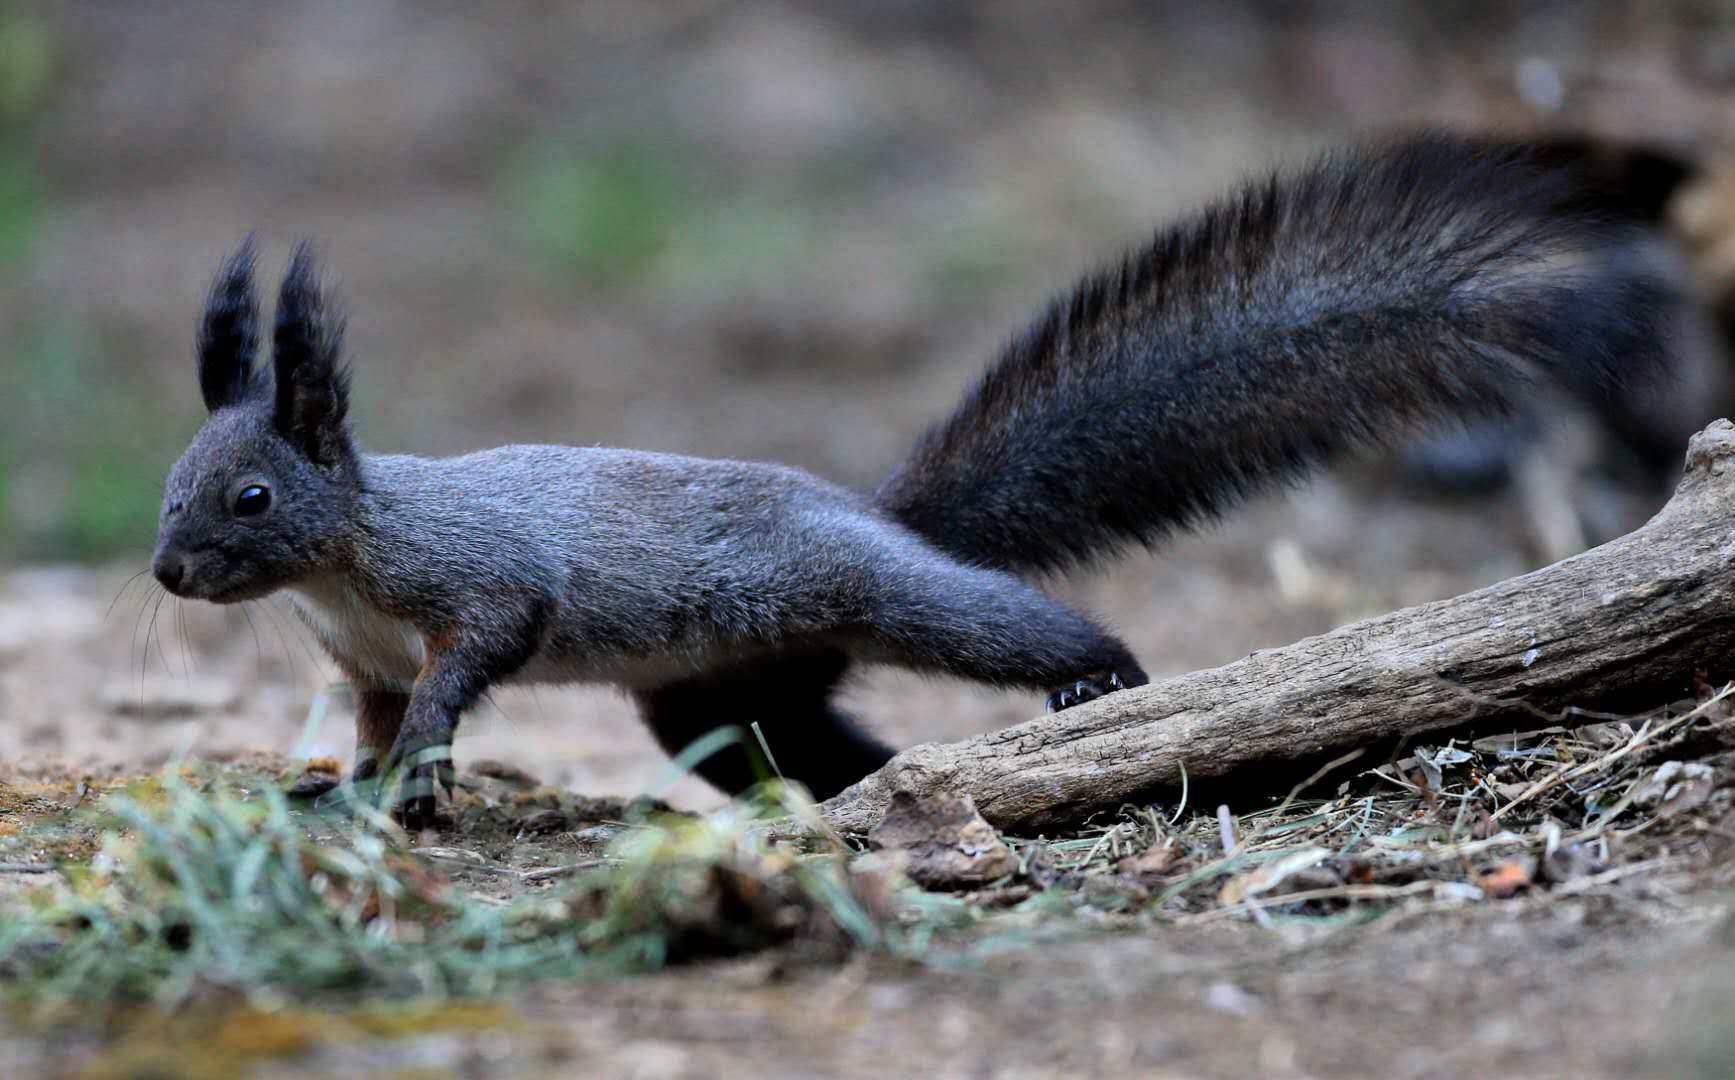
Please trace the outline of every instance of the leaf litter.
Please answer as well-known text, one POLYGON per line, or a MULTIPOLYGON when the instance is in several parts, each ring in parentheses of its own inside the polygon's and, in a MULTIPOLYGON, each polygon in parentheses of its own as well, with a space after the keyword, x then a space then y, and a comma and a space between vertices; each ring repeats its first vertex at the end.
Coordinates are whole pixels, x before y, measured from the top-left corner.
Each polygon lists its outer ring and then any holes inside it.
POLYGON ((1405 748, 1381 764, 1346 755, 1268 807, 1135 805, 1056 837, 999 836, 965 801, 901 808, 868 850, 829 832, 801 793, 778 782, 708 815, 681 814, 654 800, 597 800, 547 788, 526 774, 483 766, 465 774, 436 842, 404 835, 380 815, 322 815, 284 793, 327 789, 334 762, 290 764, 266 755, 181 765, 153 775, 99 782, 0 780, 0 989, 24 1015, 58 1022, 221 1006, 258 1014, 323 1002, 332 1008, 396 1002, 419 1008, 485 998, 536 981, 610 976, 729 956, 770 955, 780 964, 829 965, 866 952, 919 963, 951 963, 1058 934, 1230 922, 1333 928, 1484 903, 1547 904, 1558 898, 1640 891, 1665 902, 1708 879, 1735 834, 1733 685, 1638 717, 1606 718, 1405 748))

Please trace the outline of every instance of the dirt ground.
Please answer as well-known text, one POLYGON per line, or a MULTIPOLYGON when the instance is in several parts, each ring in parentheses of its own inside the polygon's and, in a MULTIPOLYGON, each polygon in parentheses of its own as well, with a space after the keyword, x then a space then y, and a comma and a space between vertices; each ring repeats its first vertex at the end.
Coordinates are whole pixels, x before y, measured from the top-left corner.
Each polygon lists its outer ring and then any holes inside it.
MULTIPOLYGON (((1700 1015, 1719 1015, 1727 875, 1700 860, 1592 895, 1407 910, 1366 927, 1263 927, 1237 920, 1183 927, 1056 926, 985 954, 959 942, 917 969, 887 960, 853 961, 840 970, 774 958, 694 967, 622 982, 545 987, 508 997, 500 1022, 382 1041, 330 1033, 296 1058, 260 1063, 258 1075, 362 1075, 421 1066, 458 1075, 569 1075, 571 1070, 622 1076, 881 1075, 888 1067, 927 1075, 1434 1076, 1498 1068, 1514 1075, 1717 1075, 1720 1047, 1700 1015)), ((286 612, 155 607, 120 571, 33 567, 0 578, 1 781, 134 775, 178 755, 225 756, 256 749, 345 757, 350 730, 341 697, 312 728, 309 705, 332 674, 286 612)), ((1521 516, 1497 504, 1437 505, 1329 481, 1298 497, 1255 509, 1215 536, 1184 541, 1158 560, 1133 560, 1082 591, 1123 625, 1147 657, 1182 657, 1174 671, 1309 634, 1362 612, 1454 593, 1523 566, 1521 516), (1273 549, 1296 548, 1311 571, 1287 595, 1270 570, 1273 549)), ((668 785, 667 764, 620 699, 598 692, 508 693, 459 739, 459 765, 494 757, 588 797, 660 791, 677 807, 707 808, 719 797, 690 779, 668 785)), ((1027 716, 1031 701, 874 673, 852 694, 863 715, 900 742, 957 736, 1027 716)), ((136 1036, 120 1048, 20 1038, 9 1051, 22 1066, 64 1060, 100 1065, 162 1057, 136 1036)), ((524 842, 513 858, 563 861, 524 842)), ((459 833, 440 839, 462 847, 478 839, 459 833)))
MULTIPOLYGON (((494 1033, 461 1029, 362 1045, 340 1033, 293 1064, 263 1065, 260 1076, 379 1075, 696 1077, 750 1075, 785 1077, 917 1075, 947 1077, 1430 1077, 1490 1073, 1530 1077, 1727 1076, 1728 1044, 1702 1038, 1706 985, 1694 952, 1707 935, 1697 922, 1634 925, 1624 914, 1585 904, 1535 917, 1513 912, 1444 917, 1352 936, 1309 940, 1233 931, 1104 936, 1037 946, 939 973, 858 961, 839 970, 773 977, 763 962, 729 962, 698 972, 558 987, 519 1003, 494 1033), (1568 983, 1595 989, 1566 1002, 1557 990, 1568 983)), ((23 1056, 14 1075, 38 1075, 46 1060, 23 1056)), ((132 1061, 163 1061, 167 1055, 137 1047, 132 1061)))
MULTIPOLYGON (((280 601, 223 609, 164 601, 143 581, 160 478, 197 420, 188 345, 194 312, 220 252, 257 228, 270 265, 300 233, 317 236, 350 301, 363 441, 372 447, 441 453, 508 440, 582 442, 789 461, 853 483, 870 483, 1044 296, 1248 166, 1363 129, 1483 118, 1482 88, 1540 50, 1573 61, 1611 49, 1636 65, 1678 62, 1696 33, 1690 17, 1629 25, 1615 5, 1517 19, 1486 13, 1447 27, 1421 4, 1302 20, 1249 2, 1204 19, 1103 5, 1081 15, 1020 3, 995 21, 898 4, 899 18, 866 16, 845 5, 543 6, 531 18, 478 6, 290 3, 263 8, 81 4, 0 18, 0 50, 35 33, 46 74, 17 93, 0 77, 0 166, 30 173, 26 246, 0 263, 0 390, 8 394, 0 450, 0 779, 133 775, 173 758, 252 751, 347 758, 351 733, 342 701, 314 708, 334 672, 280 601), (614 208, 565 239, 549 224, 581 196, 614 208)), ((1593 894, 1413 908, 1366 926, 1074 926, 989 955, 961 941, 924 968, 874 958, 816 970, 770 958, 701 965, 631 980, 546 987, 445 1030, 393 1039, 319 1038, 297 1057, 256 1062, 254 1075, 965 1076, 1549 1076, 1728 1076, 1726 874, 1702 861, 1593 894)), ((1412 491, 1373 461, 1246 509, 1219 527, 1055 588, 1118 625, 1154 676, 1219 664, 1362 616, 1475 588, 1538 564, 1534 510, 1515 495, 1448 498, 1412 491)), ((585 796, 659 794, 687 809, 718 805, 714 791, 677 777, 616 694, 563 689, 503 692, 460 732, 458 764, 496 758, 585 796)), ((1028 718, 1036 700, 876 671, 849 691, 852 709, 897 745, 958 737, 1028 718)), ((128 1060, 81 1041, 15 1033, 0 1046, 0 1075, 40 1075, 135 1060, 118 1075, 180 1075, 161 1046, 128 1060)), ((1633 526, 1661 501, 1650 492, 1586 485, 1593 538, 1633 526)))

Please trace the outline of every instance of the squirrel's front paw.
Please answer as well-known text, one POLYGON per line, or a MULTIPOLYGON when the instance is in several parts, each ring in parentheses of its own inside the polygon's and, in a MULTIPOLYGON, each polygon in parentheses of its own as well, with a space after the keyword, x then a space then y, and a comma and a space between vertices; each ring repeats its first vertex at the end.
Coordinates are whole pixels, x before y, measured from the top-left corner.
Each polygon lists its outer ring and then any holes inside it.
POLYGON ((411 834, 435 827, 435 815, 438 789, 443 787, 450 798, 455 792, 455 773, 450 743, 425 743, 415 747, 395 748, 385 774, 396 779, 394 783, 388 781, 384 790, 396 792, 396 802, 392 812, 401 827, 411 834))
POLYGON ((1117 672, 1105 671, 1087 675, 1072 684, 1049 695, 1047 702, 1047 711, 1052 713, 1084 703, 1127 687, 1126 683, 1117 672))

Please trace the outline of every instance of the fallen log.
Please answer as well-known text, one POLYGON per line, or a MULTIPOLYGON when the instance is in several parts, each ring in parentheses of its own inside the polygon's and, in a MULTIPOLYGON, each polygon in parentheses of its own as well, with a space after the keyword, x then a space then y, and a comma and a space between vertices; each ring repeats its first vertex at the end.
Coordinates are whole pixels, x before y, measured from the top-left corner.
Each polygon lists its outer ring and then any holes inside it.
POLYGON ((880 770, 821 805, 823 815, 840 831, 862 835, 881 819, 894 793, 968 795, 992 825, 1026 833, 1112 810, 1139 794, 1189 778, 1222 777, 1253 766, 1309 759, 1402 736, 1509 722, 1528 727, 1572 707, 1640 709, 1683 697, 1698 671, 1720 680, 1735 670, 1735 427, 1720 419, 1691 439, 1683 480, 1664 509, 1636 532, 1531 573, 1461 596, 1394 612, 1212 669, 1194 672, 954 743, 920 745, 902 752, 880 770))

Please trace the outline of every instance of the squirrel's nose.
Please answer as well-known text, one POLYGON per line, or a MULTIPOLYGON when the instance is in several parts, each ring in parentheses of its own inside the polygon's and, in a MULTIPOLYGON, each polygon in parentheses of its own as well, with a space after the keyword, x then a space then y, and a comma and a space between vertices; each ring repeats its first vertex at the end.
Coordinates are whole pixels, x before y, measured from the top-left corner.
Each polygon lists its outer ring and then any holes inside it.
POLYGON ((177 594, 184 578, 186 567, 185 561, 178 555, 166 552, 159 552, 153 560, 153 573, 156 578, 170 593, 177 594))

